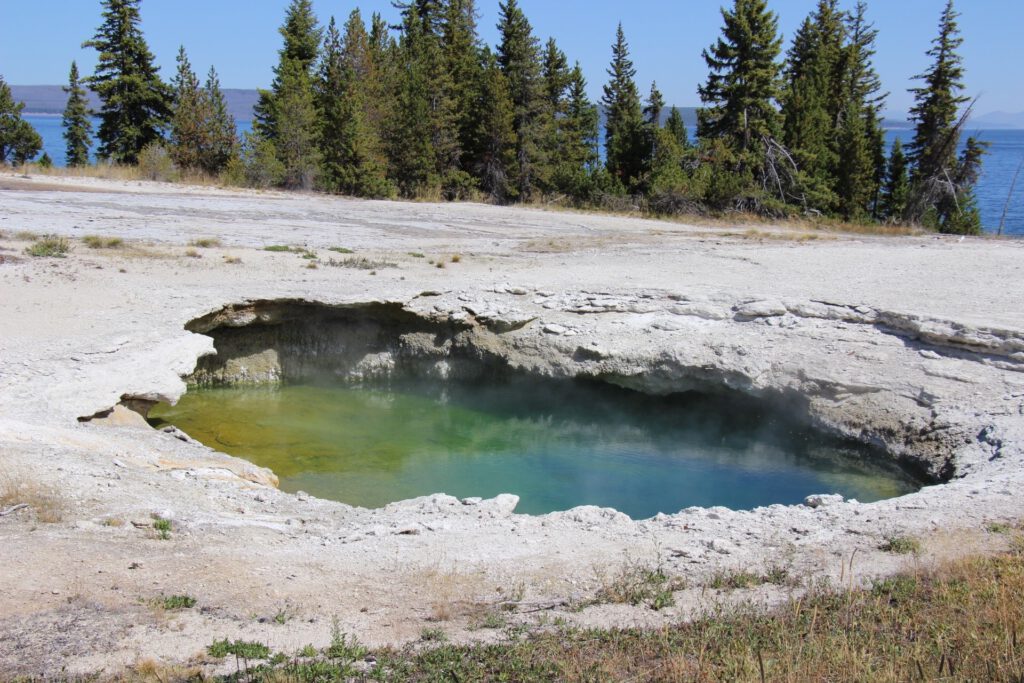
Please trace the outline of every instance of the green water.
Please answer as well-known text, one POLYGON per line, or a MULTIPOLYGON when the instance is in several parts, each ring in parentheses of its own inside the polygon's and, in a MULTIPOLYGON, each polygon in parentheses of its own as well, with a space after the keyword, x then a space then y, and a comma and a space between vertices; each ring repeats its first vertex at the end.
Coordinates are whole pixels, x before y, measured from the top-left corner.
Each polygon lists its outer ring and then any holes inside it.
POLYGON ((692 395, 655 398, 594 383, 514 382, 488 386, 432 386, 408 384, 384 388, 290 385, 274 388, 191 389, 175 407, 159 405, 150 416, 154 421, 172 423, 209 446, 274 470, 283 488, 368 508, 441 491, 459 497, 514 493, 522 498, 516 511, 537 514, 588 504, 613 507, 639 519, 688 507, 721 505, 742 510, 775 503, 793 504, 814 493, 838 493, 867 502, 905 494, 920 487, 907 475, 864 447, 831 439, 794 424, 754 402, 692 395))

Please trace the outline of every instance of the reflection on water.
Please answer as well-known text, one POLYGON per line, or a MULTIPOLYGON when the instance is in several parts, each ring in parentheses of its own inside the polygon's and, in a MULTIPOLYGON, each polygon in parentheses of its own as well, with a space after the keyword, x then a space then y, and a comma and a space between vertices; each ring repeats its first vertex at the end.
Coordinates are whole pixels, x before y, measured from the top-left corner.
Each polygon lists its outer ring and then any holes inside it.
POLYGON ((774 503, 796 504, 809 494, 836 492, 868 502, 914 491, 919 485, 880 455, 854 444, 836 441, 794 424, 751 401, 690 394, 656 398, 597 384, 524 381, 492 386, 400 384, 385 388, 291 385, 276 388, 192 389, 176 407, 158 406, 151 418, 172 423, 207 445, 273 469, 284 488, 369 508, 438 491, 461 497, 514 493, 522 497, 518 511, 537 514, 587 504, 613 507, 639 519, 696 505, 746 509, 774 503))

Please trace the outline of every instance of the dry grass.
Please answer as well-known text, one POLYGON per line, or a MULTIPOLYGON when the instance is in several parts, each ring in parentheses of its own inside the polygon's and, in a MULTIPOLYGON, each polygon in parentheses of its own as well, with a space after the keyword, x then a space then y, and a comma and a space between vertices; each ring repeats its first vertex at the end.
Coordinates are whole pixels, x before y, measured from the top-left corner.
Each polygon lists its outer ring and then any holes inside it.
POLYGON ((184 252, 184 256, 191 258, 202 258, 202 255, 194 248, 189 248, 184 252))
POLYGON ((123 239, 118 237, 106 237, 94 235, 87 235, 80 238, 85 246, 91 249, 112 249, 121 247, 124 243, 123 239))
POLYGON ((218 238, 201 238, 190 241, 189 245, 193 247, 204 248, 214 248, 222 246, 222 241, 218 238))
POLYGON ((12 514, 16 515, 31 513, 37 522, 49 524, 63 521, 64 515, 64 503, 55 490, 16 473, 6 472, 0 474, 0 512, 22 505, 28 505, 27 509, 12 514))

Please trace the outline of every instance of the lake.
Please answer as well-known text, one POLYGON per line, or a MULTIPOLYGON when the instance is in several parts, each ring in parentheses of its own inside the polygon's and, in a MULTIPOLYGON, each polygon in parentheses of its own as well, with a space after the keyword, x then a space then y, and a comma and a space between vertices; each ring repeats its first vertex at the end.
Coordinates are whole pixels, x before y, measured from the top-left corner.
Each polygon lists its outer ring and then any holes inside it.
MULTIPOLYGON (((987 231, 995 232, 1000 223, 1014 175, 1024 158, 1024 130, 994 130, 968 131, 980 139, 990 143, 989 153, 984 160, 983 173, 977 189, 977 195, 983 225, 987 231)), ((65 147, 60 115, 25 115, 25 119, 34 126, 43 138, 45 150, 58 166, 64 165, 65 147)), ((1005 234, 1024 235, 1024 176, 1014 190, 1007 213, 1005 234)), ((897 137, 907 142, 913 133, 908 129, 894 129, 887 132, 887 141, 891 144, 897 137)), ((239 131, 251 130, 251 121, 238 121, 239 131)), ((97 120, 94 124, 94 129, 99 126, 97 120)))

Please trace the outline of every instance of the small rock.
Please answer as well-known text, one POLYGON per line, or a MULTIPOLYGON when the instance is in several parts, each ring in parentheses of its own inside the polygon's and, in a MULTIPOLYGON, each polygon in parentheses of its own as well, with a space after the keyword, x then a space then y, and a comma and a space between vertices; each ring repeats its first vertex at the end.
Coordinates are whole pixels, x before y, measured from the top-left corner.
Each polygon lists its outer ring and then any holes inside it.
POLYGON ((473 506, 477 505, 481 503, 483 499, 480 497, 468 497, 461 499, 461 503, 466 506, 473 506))
POLYGON ((921 357, 928 359, 939 360, 943 357, 941 355, 933 351, 929 350, 921 350, 919 353, 921 357))
POLYGON ((309 500, 309 494, 303 491, 297 491, 296 496, 299 500, 304 502, 309 500))
POLYGON ((545 324, 542 329, 546 333, 554 335, 562 335, 566 334, 569 330, 565 327, 557 324, 549 323, 551 324, 545 324))
POLYGON ((712 550, 720 554, 731 554, 737 547, 731 542, 725 539, 717 538, 711 541, 707 546, 712 550))
POLYGON ((816 494, 805 497, 804 505, 814 509, 827 507, 843 503, 845 499, 842 495, 836 494, 816 494))
POLYGON ((782 316, 787 313, 786 307, 780 302, 772 300, 761 300, 740 305, 735 308, 735 317, 740 320, 782 316))

